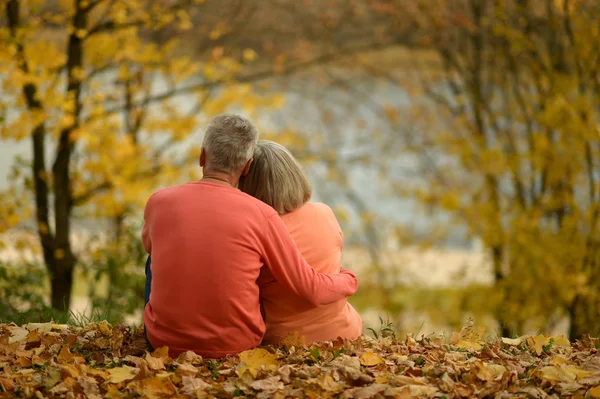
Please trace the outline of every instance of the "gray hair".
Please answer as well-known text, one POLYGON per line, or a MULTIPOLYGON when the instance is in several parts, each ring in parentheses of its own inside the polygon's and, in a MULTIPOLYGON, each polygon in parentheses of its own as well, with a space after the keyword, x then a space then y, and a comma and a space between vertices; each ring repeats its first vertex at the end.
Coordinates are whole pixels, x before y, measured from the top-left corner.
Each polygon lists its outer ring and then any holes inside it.
POLYGON ((260 200, 274 208, 281 215, 292 212, 302 206, 311 198, 312 192, 311 183, 294 157, 285 147, 273 141, 262 140, 258 143, 254 152, 254 159, 247 176, 242 176, 238 188, 242 191, 260 200))
POLYGON ((237 173, 244 167, 248 160, 252 158, 255 147, 258 141, 258 132, 255 126, 246 118, 238 115, 230 114, 216 116, 211 119, 205 132, 202 146, 207 154, 207 164, 210 164, 211 169, 224 173, 233 174, 237 173))

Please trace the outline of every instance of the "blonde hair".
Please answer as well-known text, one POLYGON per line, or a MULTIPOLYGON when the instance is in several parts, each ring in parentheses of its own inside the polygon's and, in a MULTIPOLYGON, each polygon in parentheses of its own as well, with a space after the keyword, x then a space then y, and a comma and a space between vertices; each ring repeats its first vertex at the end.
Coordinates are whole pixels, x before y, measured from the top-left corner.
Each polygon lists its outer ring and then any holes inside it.
POLYGON ((257 143, 253 156, 254 160, 247 176, 242 176, 238 187, 242 191, 264 202, 272 207, 281 215, 291 212, 301 207, 311 198, 312 192, 311 183, 294 157, 285 147, 273 141, 262 140, 257 143))
POLYGON ((204 136, 203 143, 203 147, 207 154, 207 161, 214 170, 227 173, 233 175, 243 169, 245 165, 252 156, 256 144, 258 140, 258 132, 256 128, 248 119, 238 115, 230 114, 224 114, 212 118, 209 123, 204 136))

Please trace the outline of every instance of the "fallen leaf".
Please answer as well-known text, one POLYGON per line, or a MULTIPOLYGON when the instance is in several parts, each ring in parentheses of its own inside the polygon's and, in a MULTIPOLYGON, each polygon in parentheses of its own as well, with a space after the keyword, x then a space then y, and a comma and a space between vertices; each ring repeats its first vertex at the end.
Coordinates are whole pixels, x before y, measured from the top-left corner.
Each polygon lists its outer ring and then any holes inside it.
POLYGON ((18 358, 14 363, 16 366, 24 368, 31 367, 32 365, 32 364, 31 360, 21 356, 22 357, 18 357, 18 358))
POLYGON ((251 350, 245 351, 240 354, 240 367, 237 371, 238 375, 242 376, 247 370, 255 379, 259 370, 264 369, 268 371, 276 371, 278 366, 277 356, 272 354, 263 348, 259 348, 251 350))
POLYGON ((8 328, 8 329, 10 333, 10 337, 8 339, 8 344, 10 344, 18 342, 23 342, 27 340, 27 337, 30 331, 25 328, 13 326, 14 327, 8 328))
POLYGON ((508 345, 515 346, 521 345, 527 337, 528 336, 523 336, 525 337, 520 337, 512 339, 510 338, 501 338, 501 341, 506 344, 508 345))
POLYGON ((473 349, 474 351, 478 351, 482 349, 482 345, 480 343, 472 341, 463 340, 459 340, 456 344, 456 347, 462 349, 473 349))
POLYGON ((147 354, 145 358, 146 361, 149 369, 157 371, 157 370, 161 370, 165 369, 165 365, 162 358, 160 357, 156 357, 149 354, 147 354))
POLYGON ((544 350, 544 347, 548 345, 550 341, 551 337, 542 335, 536 335, 538 336, 534 336, 528 337, 526 341, 529 347, 533 349, 538 356, 542 354, 544 350))
POLYGON ((327 391, 332 392, 336 392, 342 390, 342 386, 334 380, 332 376, 328 374, 327 374, 318 382, 321 387, 327 391))
POLYGON ((588 392, 589 395, 593 398, 600 398, 600 385, 593 388, 591 388, 588 392))
POLYGON ((260 391, 271 392, 284 388, 284 385, 279 376, 275 376, 267 378, 261 380, 257 380, 253 381, 250 385, 253 389, 260 391))
POLYGON ((192 396, 196 396, 197 391, 205 391, 213 386, 207 383, 201 379, 188 376, 182 376, 182 383, 183 387, 181 393, 192 396))
POLYGON ((384 384, 374 384, 367 387, 354 388, 346 391, 344 393, 342 396, 344 398, 361 399, 365 399, 372 398, 389 388, 391 386, 384 384))
POLYGON ((49 322, 51 323, 29 323, 23 326, 26 328, 31 332, 36 331, 40 333, 47 333, 51 331, 53 327, 53 323, 49 322))
POLYGON ((364 366, 373 366, 384 363, 384 360, 380 357, 372 352, 366 352, 360 356, 360 363, 364 366))
POLYGON ((74 356, 70 351, 68 347, 64 346, 63 346, 57 358, 57 361, 61 363, 69 363, 73 360, 74 356))
POLYGON ((571 344, 569 340, 566 337, 562 336, 557 336, 553 337, 553 346, 559 347, 562 348, 566 348, 570 349, 571 348, 571 344))
POLYGON ((152 353, 152 356, 161 359, 165 365, 169 364, 172 360, 169 355, 169 349, 167 346, 163 346, 163 347, 155 349, 152 353))
POLYGON ((203 358, 199 355, 192 351, 187 351, 184 353, 180 354, 177 360, 181 363, 188 363, 194 365, 199 365, 203 363, 203 358))
POLYGON ((104 396, 104 398, 109 399, 113 399, 122 398, 122 394, 120 390, 114 386, 110 386, 107 391, 107 392, 104 396))
POLYGON ((177 371, 179 375, 183 376, 187 375, 190 376, 194 376, 200 371, 196 367, 190 364, 184 363, 177 365, 177 371))
POLYGON ((485 381, 500 380, 506 371, 506 369, 504 366, 496 364, 491 364, 479 363, 478 368, 477 377, 482 380, 485 381))
POLYGON ((70 377, 75 378, 79 377, 81 375, 81 371, 75 366, 71 364, 62 364, 58 367, 62 375, 66 377, 70 377))
POLYGON ((153 399, 170 398, 176 395, 177 390, 173 383, 167 378, 162 378, 155 376, 143 380, 143 391, 144 397, 148 399, 153 399))
POLYGON ((108 382, 110 383, 117 384, 121 382, 128 381, 136 377, 138 370, 138 368, 131 367, 127 366, 121 366, 123 367, 118 367, 108 370, 109 374, 108 382))
POLYGON ((106 336, 110 336, 112 333, 112 327, 105 319, 97 324, 98 329, 102 334, 106 336))
POLYGON ((304 336, 300 336, 297 332, 292 332, 294 333, 290 333, 285 337, 281 340, 281 345, 282 345, 288 348, 293 347, 305 347, 306 345, 306 340, 304 336))

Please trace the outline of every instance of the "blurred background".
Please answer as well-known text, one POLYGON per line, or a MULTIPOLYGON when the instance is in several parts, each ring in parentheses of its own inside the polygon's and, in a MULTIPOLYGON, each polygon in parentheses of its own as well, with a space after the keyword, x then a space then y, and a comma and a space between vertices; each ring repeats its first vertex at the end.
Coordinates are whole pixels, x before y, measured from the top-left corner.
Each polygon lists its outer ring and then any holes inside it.
POLYGON ((145 255, 140 240, 143 206, 154 189, 200 178, 198 159, 204 126, 212 116, 225 112, 241 113, 255 120, 262 137, 285 144, 307 169, 315 188, 314 198, 333 207, 345 234, 344 266, 357 272, 362 285, 351 303, 362 313, 367 328, 391 321, 398 331, 419 334, 450 332, 472 318, 492 335, 512 336, 536 331, 562 333, 573 338, 600 333, 600 2, 593 0, 0 0, 0 320, 15 322, 98 318, 141 324, 145 255))

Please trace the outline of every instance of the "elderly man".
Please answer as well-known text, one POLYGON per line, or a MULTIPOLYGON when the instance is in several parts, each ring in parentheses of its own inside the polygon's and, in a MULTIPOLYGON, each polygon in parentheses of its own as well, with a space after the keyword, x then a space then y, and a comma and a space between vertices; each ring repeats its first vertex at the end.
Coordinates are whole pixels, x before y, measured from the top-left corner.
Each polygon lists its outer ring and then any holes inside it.
POLYGON ((202 180, 160 190, 150 197, 145 208, 142 238, 145 249, 152 257, 151 271, 152 275, 149 301, 145 307, 144 318, 149 343, 155 347, 168 346, 174 355, 189 349, 205 357, 222 357, 256 347, 264 337, 265 327, 260 311, 259 290, 256 281, 262 267, 268 267, 274 277, 286 288, 316 305, 327 304, 354 294, 357 288, 357 280, 353 272, 345 271, 335 275, 326 275, 315 272, 302 257, 288 231, 274 209, 237 189, 240 177, 248 173, 258 136, 256 128, 245 118, 234 115, 221 115, 211 120, 205 133, 200 159, 203 175, 202 180))

